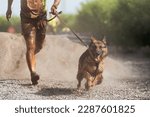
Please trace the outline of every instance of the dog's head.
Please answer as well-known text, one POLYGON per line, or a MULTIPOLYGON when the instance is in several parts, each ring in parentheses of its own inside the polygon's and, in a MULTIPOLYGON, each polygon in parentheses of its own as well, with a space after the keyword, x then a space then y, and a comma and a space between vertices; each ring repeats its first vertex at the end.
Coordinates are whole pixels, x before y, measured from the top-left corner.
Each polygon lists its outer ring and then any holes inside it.
POLYGON ((94 58, 101 57, 105 57, 107 54, 108 49, 107 48, 105 36, 102 40, 99 40, 92 36, 91 38, 91 42, 89 48, 89 49, 91 52, 94 58))

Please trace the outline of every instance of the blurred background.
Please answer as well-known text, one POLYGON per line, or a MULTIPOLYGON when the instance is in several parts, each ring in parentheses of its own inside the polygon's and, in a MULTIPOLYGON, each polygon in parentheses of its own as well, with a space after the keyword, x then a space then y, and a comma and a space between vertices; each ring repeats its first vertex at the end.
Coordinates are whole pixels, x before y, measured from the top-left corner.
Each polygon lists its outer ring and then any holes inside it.
MULTIPOLYGON (((77 32, 90 36, 90 35, 94 35, 98 37, 100 37, 104 35, 108 38, 110 44, 117 45, 117 46, 136 47, 141 47, 146 46, 146 47, 150 45, 150 10, 150 0, 96 0, 62 0, 62 1, 59 7, 58 11, 63 10, 63 14, 61 16, 61 17, 65 22, 66 23, 77 32)), ((5 17, 5 13, 7 8, 7 0, 1 0, 0 9, 0 31, 3 32, 10 32, 14 33, 15 32, 20 33, 20 20, 19 16, 20 8, 20 0, 14 0, 13 7, 13 16, 11 20, 11 23, 6 21, 5 17)), ((49 22, 47 33, 59 34, 60 33, 68 33, 69 29, 65 27, 56 19, 51 22, 49 22)), ((53 0, 47 0, 47 10, 49 11, 50 8, 53 2, 53 0)))

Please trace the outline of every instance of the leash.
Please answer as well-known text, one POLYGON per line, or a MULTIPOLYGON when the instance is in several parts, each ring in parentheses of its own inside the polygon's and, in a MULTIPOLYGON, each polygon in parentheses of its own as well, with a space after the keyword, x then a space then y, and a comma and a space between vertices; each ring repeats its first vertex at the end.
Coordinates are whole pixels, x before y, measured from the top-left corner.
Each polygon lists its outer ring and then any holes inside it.
POLYGON ((61 23, 65 26, 70 29, 70 30, 77 38, 84 46, 88 48, 88 45, 76 34, 74 30, 67 25, 60 17, 59 14, 61 14, 63 12, 61 11, 57 13, 54 17, 49 20, 46 21, 50 21, 57 17, 61 23))
MULTIPOLYGON (((56 18, 57 16, 58 15, 60 14, 63 12, 61 11, 57 13, 57 15, 55 15, 55 16, 50 19, 46 19, 47 22, 49 22, 56 18)), ((49 12, 50 14, 52 13, 50 12, 49 12)))

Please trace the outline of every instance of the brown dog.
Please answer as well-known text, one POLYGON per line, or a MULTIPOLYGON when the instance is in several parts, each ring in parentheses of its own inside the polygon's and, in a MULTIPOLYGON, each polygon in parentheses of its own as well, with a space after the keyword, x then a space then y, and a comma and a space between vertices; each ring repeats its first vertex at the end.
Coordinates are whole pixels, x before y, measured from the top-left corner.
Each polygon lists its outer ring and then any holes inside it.
POLYGON ((78 70, 77 77, 78 83, 77 87, 79 91, 81 87, 81 82, 83 79, 84 78, 86 79, 85 88, 87 90, 88 90, 92 87, 101 83, 103 78, 102 74, 104 69, 104 61, 103 61, 105 57, 106 57, 108 53, 108 49, 106 45, 106 41, 105 37, 102 41, 95 39, 97 38, 91 37, 91 42, 88 49, 82 54, 79 60, 78 70))

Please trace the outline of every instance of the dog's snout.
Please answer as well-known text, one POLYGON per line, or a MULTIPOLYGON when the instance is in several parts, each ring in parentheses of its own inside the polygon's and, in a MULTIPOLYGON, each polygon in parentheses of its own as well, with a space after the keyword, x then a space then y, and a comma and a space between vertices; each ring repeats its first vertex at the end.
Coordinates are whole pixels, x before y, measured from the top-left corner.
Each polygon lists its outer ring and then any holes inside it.
POLYGON ((95 52, 99 55, 103 54, 102 53, 102 50, 98 50, 95 52))

